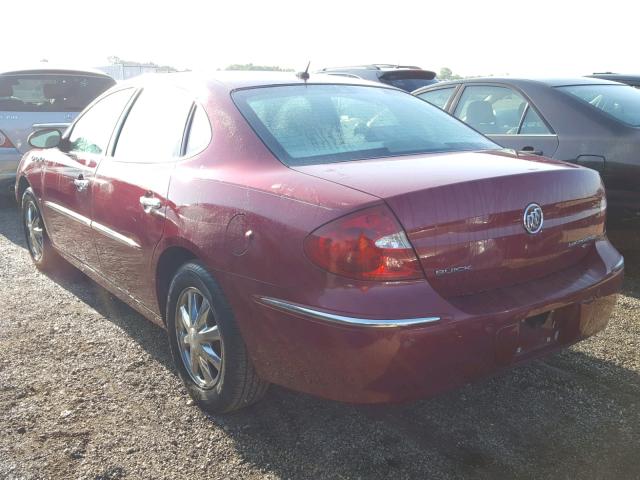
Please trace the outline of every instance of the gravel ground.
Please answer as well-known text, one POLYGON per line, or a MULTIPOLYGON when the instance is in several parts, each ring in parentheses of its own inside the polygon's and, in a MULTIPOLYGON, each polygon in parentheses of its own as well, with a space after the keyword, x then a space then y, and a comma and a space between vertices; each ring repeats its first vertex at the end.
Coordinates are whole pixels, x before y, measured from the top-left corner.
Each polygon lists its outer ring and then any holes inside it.
POLYGON ((79 273, 49 277, 35 271, 24 245, 16 209, 11 201, 0 202, 0 474, 0 478, 14 479, 235 478, 249 479, 304 478, 521 478, 640 479, 640 264, 638 224, 621 220, 610 226, 610 235, 626 255, 628 277, 624 292, 607 331, 565 352, 430 400, 392 407, 359 407, 329 402, 273 387, 259 405, 227 417, 208 416, 192 405, 173 369, 165 333, 79 273))

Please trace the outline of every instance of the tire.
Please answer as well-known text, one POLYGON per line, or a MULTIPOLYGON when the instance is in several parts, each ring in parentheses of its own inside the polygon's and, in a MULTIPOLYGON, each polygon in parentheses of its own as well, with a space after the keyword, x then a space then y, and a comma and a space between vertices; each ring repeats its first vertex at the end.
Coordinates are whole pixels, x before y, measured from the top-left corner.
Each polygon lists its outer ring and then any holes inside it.
POLYGON ((41 212, 33 190, 29 187, 23 192, 21 209, 22 213, 22 222, 27 248, 34 263, 37 268, 42 271, 51 271, 61 266, 62 260, 52 245, 49 238, 43 221, 41 212))
POLYGON ((189 394, 202 409, 215 414, 231 412, 250 405, 261 399, 267 390, 268 383, 259 378, 248 356, 246 347, 235 322, 233 313, 219 285, 201 263, 195 261, 184 264, 177 272, 170 285, 167 304, 166 319, 171 352, 178 372, 189 394))

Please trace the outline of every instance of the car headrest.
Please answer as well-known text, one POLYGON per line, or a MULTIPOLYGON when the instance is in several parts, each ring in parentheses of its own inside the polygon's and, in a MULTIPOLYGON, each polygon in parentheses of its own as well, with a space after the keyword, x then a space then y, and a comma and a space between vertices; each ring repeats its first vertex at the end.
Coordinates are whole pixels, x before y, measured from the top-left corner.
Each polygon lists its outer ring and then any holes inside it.
POLYGON ((469 104, 466 114, 466 122, 472 125, 486 124, 495 122, 495 115, 492 107, 489 102, 480 100, 481 101, 474 101, 469 104))

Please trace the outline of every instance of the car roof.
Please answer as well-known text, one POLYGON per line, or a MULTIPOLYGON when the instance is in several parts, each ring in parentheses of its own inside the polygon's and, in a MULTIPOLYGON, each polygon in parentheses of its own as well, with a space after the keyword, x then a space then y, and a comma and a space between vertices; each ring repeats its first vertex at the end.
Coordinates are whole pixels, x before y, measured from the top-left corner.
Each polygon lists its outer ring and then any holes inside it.
POLYGON ((245 71, 217 71, 213 72, 152 73, 143 75, 122 82, 118 85, 128 85, 141 86, 156 83, 171 84, 188 88, 204 84, 231 91, 246 88, 254 88, 283 85, 332 84, 372 86, 398 90, 394 87, 357 78, 346 77, 319 73, 309 73, 310 78, 306 81, 298 77, 295 72, 245 71))
POLYGON ((413 92, 415 94, 428 90, 461 84, 484 83, 503 83, 522 88, 529 86, 543 86, 554 87, 580 85, 593 85, 597 84, 602 85, 619 85, 621 83, 604 79, 584 77, 545 78, 497 77, 477 77, 473 78, 439 82, 439 83, 422 87, 413 92))
POLYGON ((626 80, 629 81, 640 81, 640 74, 621 74, 609 72, 604 72, 602 73, 595 73, 586 77, 590 78, 611 79, 611 80, 622 81, 626 80))
POLYGON ((33 66, 21 67, 4 70, 0 72, 0 75, 32 74, 82 74, 99 76, 111 78, 108 74, 97 69, 80 67, 53 65, 43 63, 33 66))

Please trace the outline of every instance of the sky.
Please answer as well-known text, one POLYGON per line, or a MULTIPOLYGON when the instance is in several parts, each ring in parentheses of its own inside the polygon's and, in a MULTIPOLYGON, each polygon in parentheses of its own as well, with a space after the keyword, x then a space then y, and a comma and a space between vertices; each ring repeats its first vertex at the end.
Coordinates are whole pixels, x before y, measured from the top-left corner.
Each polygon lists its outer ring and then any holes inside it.
POLYGON ((638 62, 638 9, 631 0, 585 1, 539 0, 527 2, 511 0, 393 2, 348 0, 297 1, 273 0, 250 2, 240 0, 219 2, 190 0, 170 1, 101 1, 30 0, 5 2, 2 8, 0 70, 33 64, 43 59, 56 64, 94 67, 108 64, 108 56, 198 70, 223 68, 230 64, 247 63, 302 69, 311 61, 311 71, 327 66, 379 63, 407 64, 437 71, 446 66, 461 75, 568 76, 597 72, 640 73, 638 62))

